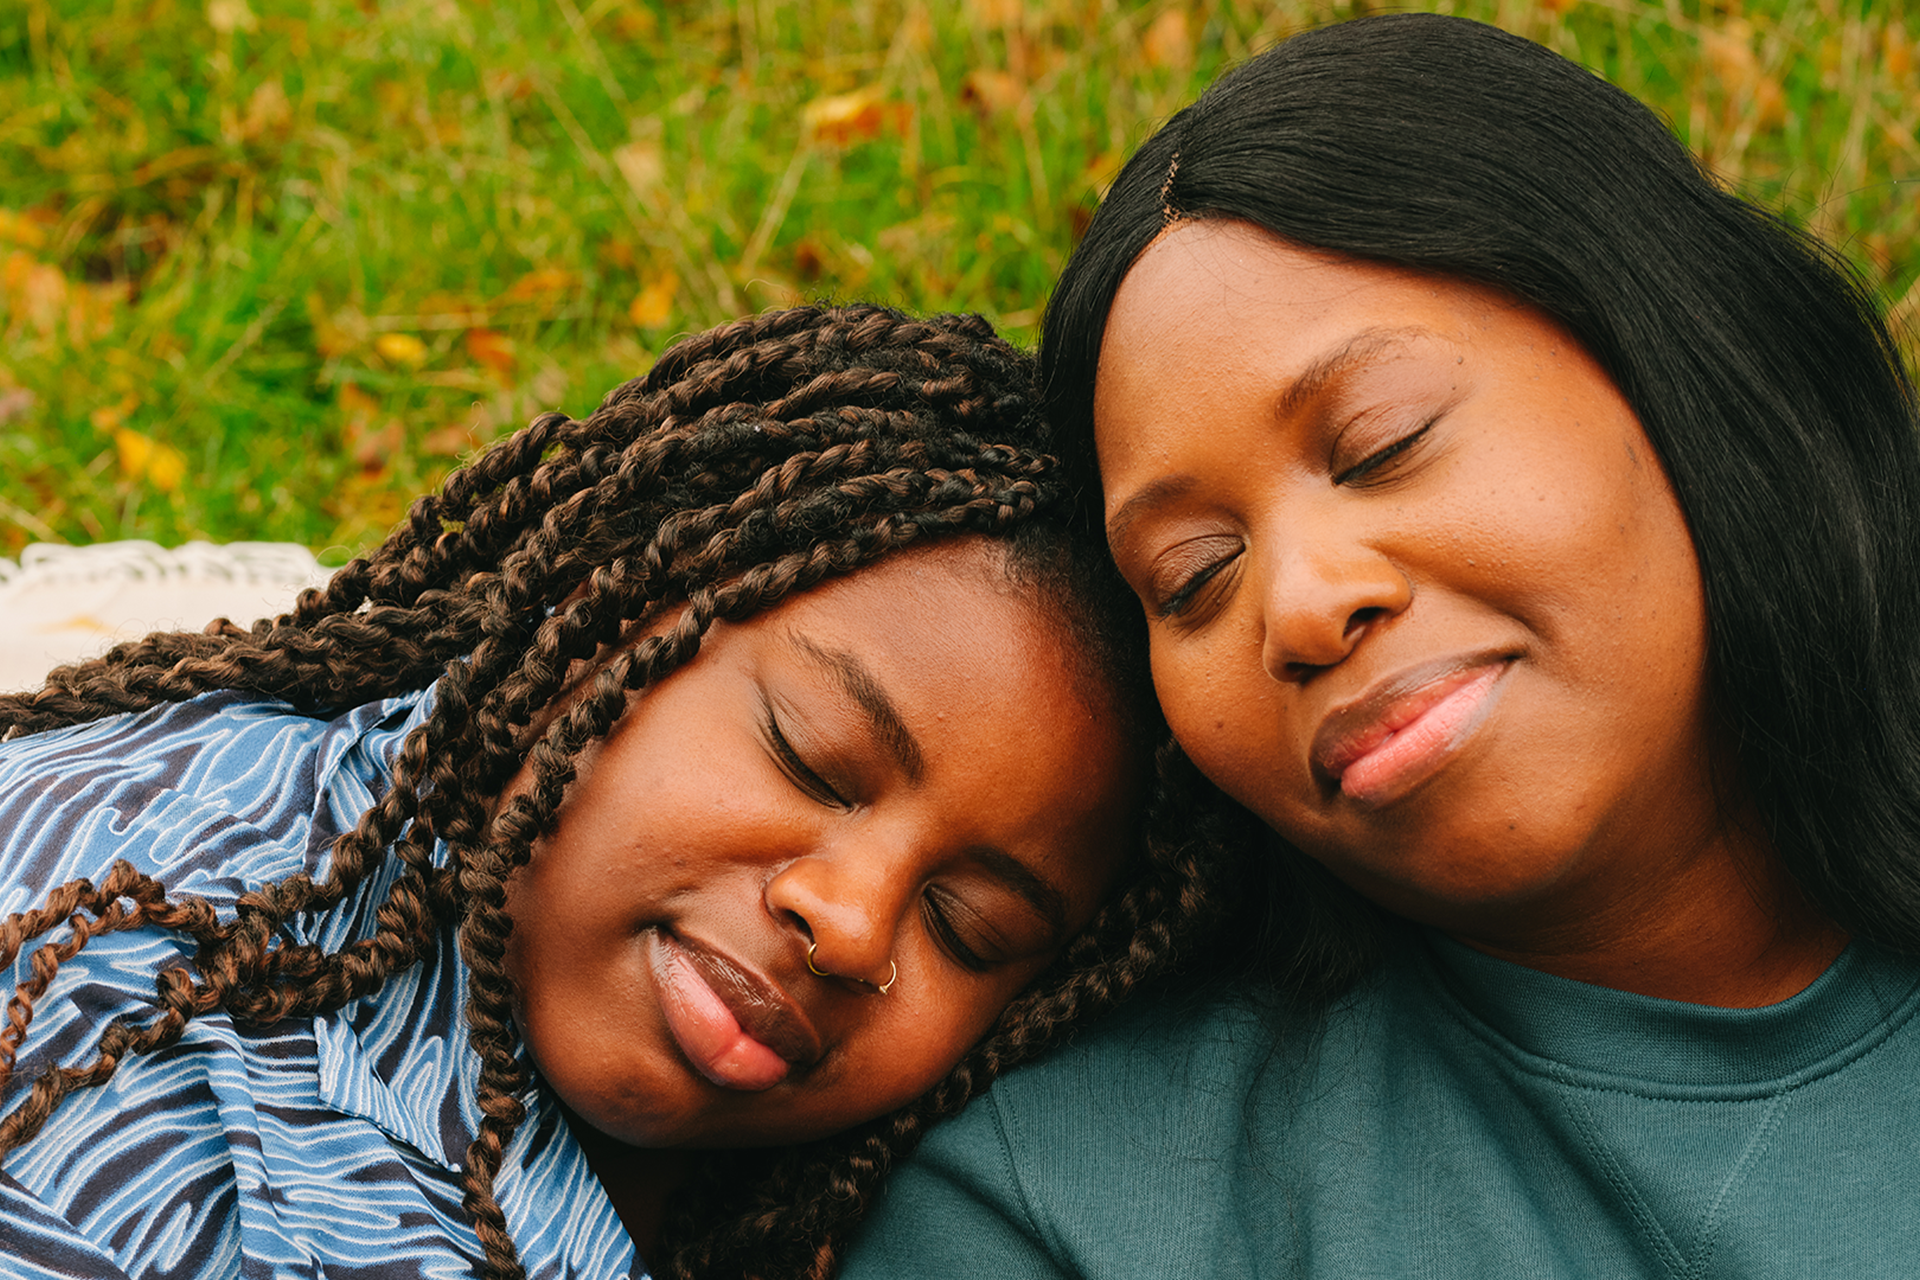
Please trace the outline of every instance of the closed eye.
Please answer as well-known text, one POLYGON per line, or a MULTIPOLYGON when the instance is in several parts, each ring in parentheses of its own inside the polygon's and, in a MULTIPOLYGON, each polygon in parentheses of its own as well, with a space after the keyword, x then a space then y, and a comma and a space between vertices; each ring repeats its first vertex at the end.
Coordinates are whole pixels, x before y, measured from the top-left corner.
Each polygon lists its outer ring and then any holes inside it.
POLYGON ((782 770, 801 790, 822 803, 842 808, 848 807, 848 802, 812 768, 808 766, 787 738, 770 703, 763 701, 763 730, 771 751, 782 770))
POLYGON ((1398 458, 1428 434, 1437 420, 1430 420, 1416 430, 1387 445, 1334 477, 1335 485, 1352 485, 1362 483, 1398 458))
POLYGON ((928 928, 940 946, 962 967, 975 972, 987 972, 993 964, 967 944, 961 936, 952 919, 954 908, 952 895, 937 887, 929 887, 922 897, 922 914, 928 928))
POLYGON ((1159 603, 1158 610, 1161 617, 1176 617, 1182 614, 1198 592, 1217 576, 1221 571, 1230 565, 1237 556, 1227 556, 1203 567, 1191 576, 1178 588, 1159 603))

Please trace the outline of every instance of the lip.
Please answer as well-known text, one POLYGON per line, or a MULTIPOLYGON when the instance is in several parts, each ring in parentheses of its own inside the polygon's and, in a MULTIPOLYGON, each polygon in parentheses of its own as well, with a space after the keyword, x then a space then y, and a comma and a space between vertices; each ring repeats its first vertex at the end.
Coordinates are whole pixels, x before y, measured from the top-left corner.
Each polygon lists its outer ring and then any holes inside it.
POLYGON ((1314 736, 1310 759, 1316 773, 1351 799, 1372 807, 1400 798, 1439 769, 1487 717, 1513 660, 1507 653, 1480 653, 1432 660, 1387 677, 1358 698, 1330 712, 1314 736))
POLYGON ((803 1011, 777 984, 737 959, 705 943, 657 927, 650 931, 645 944, 648 964, 654 976, 668 1028, 685 1057, 703 1076, 723 1088, 759 1092, 781 1083, 793 1069, 811 1066, 823 1054, 819 1035, 803 1011))

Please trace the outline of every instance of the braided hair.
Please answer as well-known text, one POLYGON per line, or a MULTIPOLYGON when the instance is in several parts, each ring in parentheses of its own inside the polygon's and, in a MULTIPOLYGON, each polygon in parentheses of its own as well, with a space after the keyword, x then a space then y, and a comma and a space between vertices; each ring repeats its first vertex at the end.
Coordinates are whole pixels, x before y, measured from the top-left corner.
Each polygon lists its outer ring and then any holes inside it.
MULTIPOLYGON (((33 1139, 66 1093, 104 1083, 124 1059, 174 1044, 193 1017, 217 1008, 255 1026, 336 1010, 425 958, 451 932, 471 973, 465 1012, 479 1061, 479 1131, 467 1150, 462 1186, 492 1280, 524 1275, 492 1185, 532 1084, 511 1010, 506 883, 553 824, 584 748, 612 731, 630 697, 690 661, 714 620, 738 621, 901 548, 964 533, 1005 539, 1008 577, 1049 605, 1140 737, 1166 737, 1148 693, 1138 615, 1053 458, 1035 451, 1033 366, 976 316, 919 320, 871 305, 780 310, 686 339, 582 421, 551 412, 455 473, 368 557, 351 562, 283 615, 243 629, 222 618, 202 633, 159 633, 51 674, 37 693, 0 696, 0 726, 9 738, 232 688, 274 696, 311 715, 437 684, 432 710, 399 750, 386 791, 335 844, 322 876, 296 875, 246 892, 229 918, 120 862, 100 881, 60 885, 37 908, 0 921, 0 967, 44 935, 0 1025, 0 1090, 6 1087, 38 998, 92 935, 142 926, 182 931, 198 943, 197 972, 162 971, 152 1021, 110 1025, 80 1066, 47 1068, 0 1124, 0 1156, 33 1139), (282 926, 340 902, 392 855, 404 869, 379 910, 373 934, 333 952, 289 940, 282 926), (583 691, 547 722, 577 663, 609 654, 583 691), (533 782, 495 815, 492 804, 525 762, 533 782)), ((775 1150, 709 1153, 670 1203, 656 1272, 668 1276, 825 1276, 892 1163, 998 1076, 1193 951, 1221 912, 1224 849, 1241 847, 1175 750, 1163 744, 1159 803, 1115 897, 943 1082, 910 1106, 835 1138, 775 1150)))

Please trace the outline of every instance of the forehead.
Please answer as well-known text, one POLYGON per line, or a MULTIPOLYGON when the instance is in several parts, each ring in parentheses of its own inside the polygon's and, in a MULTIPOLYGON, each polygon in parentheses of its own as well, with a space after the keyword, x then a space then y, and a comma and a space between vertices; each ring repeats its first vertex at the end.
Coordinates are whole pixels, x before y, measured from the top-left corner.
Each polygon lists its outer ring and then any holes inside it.
POLYGON ((1132 753, 1112 698, 1093 697, 1064 627, 1007 579, 1001 545, 973 539, 900 554, 803 594, 740 627, 759 633, 759 648, 774 662, 809 669, 829 688, 841 682, 822 655, 845 654, 864 667, 925 754, 924 797, 953 811, 983 842, 1050 861, 1124 819, 1132 753))
POLYGON ((902 552, 797 595, 749 623, 782 635, 803 633, 811 643, 851 650, 875 668, 883 664, 928 697, 1033 677, 1032 667, 1066 659, 1066 649, 1037 603, 1008 577, 1004 546, 984 539, 966 538, 902 552))
POLYGON ((1231 219, 1176 223, 1144 251, 1123 281, 1107 318, 1095 389, 1096 444, 1111 506, 1115 478, 1164 471, 1172 455, 1204 438, 1194 427, 1227 414, 1279 414, 1284 396, 1319 363, 1342 356, 1387 359, 1410 347, 1431 343, 1466 343, 1480 333, 1492 312, 1512 312, 1523 305, 1493 290, 1459 280, 1363 261, 1293 244, 1250 224, 1231 219))

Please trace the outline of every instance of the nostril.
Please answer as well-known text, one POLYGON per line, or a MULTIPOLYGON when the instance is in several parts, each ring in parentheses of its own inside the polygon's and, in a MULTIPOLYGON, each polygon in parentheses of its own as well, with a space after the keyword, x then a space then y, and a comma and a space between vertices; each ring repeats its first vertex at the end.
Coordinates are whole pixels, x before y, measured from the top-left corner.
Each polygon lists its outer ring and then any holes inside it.
POLYGON ((815 940, 814 932, 808 920, 796 910, 785 908, 776 910, 776 916, 783 924, 795 929, 805 941, 810 943, 815 940))
POLYGON ((1355 610, 1349 617, 1345 632, 1345 637, 1351 639, 1373 622, 1386 616, 1387 612, 1386 608, 1369 606, 1355 610))

